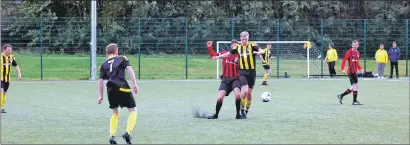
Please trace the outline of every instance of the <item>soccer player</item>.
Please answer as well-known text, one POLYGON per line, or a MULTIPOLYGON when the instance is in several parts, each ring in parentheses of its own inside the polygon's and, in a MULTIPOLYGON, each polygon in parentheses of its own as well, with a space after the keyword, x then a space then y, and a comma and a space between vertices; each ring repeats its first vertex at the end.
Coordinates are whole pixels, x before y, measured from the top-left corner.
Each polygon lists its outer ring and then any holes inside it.
POLYGON ((1 64, 2 64, 1 71, 1 84, 2 88, 1 95, 1 113, 6 113, 5 109, 4 111, 4 106, 6 102, 6 94, 9 88, 11 80, 10 74, 11 72, 11 65, 15 67, 16 71, 18 74, 18 80, 21 80, 21 74, 20 69, 15 58, 12 54, 12 47, 10 44, 6 44, 2 47, 3 51, 1 54, 2 57, 0 58, 2 59, 1 64))
POLYGON ((268 43, 266 48, 264 50, 263 48, 264 52, 262 55, 259 55, 262 61, 262 64, 265 70, 265 73, 263 79, 262 85, 268 85, 267 82, 266 82, 269 76, 271 71, 270 64, 270 58, 271 52, 270 50, 272 45, 270 44, 272 43, 268 43))
POLYGON ((344 58, 341 65, 341 69, 343 73, 346 73, 345 67, 346 59, 349 63, 348 69, 347 71, 348 77, 349 75, 350 82, 352 86, 346 90, 346 91, 341 94, 337 96, 339 100, 339 103, 342 104, 343 97, 353 92, 353 101, 352 105, 363 105, 357 100, 358 90, 359 89, 358 78, 357 73, 359 73, 358 70, 360 70, 360 73, 363 73, 363 70, 359 62, 360 60, 360 54, 358 50, 357 50, 359 46, 359 42, 356 40, 355 39, 352 43, 352 48, 348 50, 345 54, 344 58))
POLYGON ((333 48, 333 44, 329 44, 328 47, 329 48, 327 52, 327 54, 325 60, 326 60, 328 64, 330 77, 332 78, 336 76, 336 72, 334 66, 335 68, 335 63, 338 58, 337 52, 336 49, 333 48))
POLYGON ((108 59, 104 61, 100 68, 100 77, 98 82, 100 98, 99 96, 98 100, 98 104, 101 104, 103 99, 104 85, 104 80, 108 80, 107 85, 106 83, 109 104, 109 108, 113 109, 113 113, 110 122, 110 144, 117 144, 115 139, 116 131, 119 116, 118 114, 119 108, 127 107, 129 112, 130 112, 127 125, 126 132, 122 136, 128 144, 131 144, 131 137, 130 135, 135 126, 137 119, 137 115, 136 104, 130 88, 126 80, 125 75, 125 71, 127 71, 133 85, 133 90, 136 94, 140 89, 136 83, 134 72, 128 60, 125 56, 118 56, 118 45, 111 43, 106 48, 106 55, 108 59))
MULTIPOLYGON (((237 54, 224 58, 222 61, 222 66, 223 74, 221 78, 222 80, 219 89, 219 95, 217 99, 216 108, 216 113, 213 115, 208 117, 208 119, 217 119, 221 108, 223 103, 223 100, 225 96, 229 96, 230 92, 234 92, 235 97, 236 113, 236 119, 242 119, 242 117, 239 112, 240 110, 240 102, 241 104, 240 95, 240 91, 241 83, 239 79, 238 55, 239 54, 237 54)), ((219 54, 213 51, 212 46, 212 41, 208 41, 207 43, 208 51, 211 57, 219 56, 220 55, 226 53, 230 51, 223 51, 219 54)), ((235 48, 238 43, 235 39, 231 41, 231 49, 235 48)))
POLYGON ((252 93, 255 82, 256 77, 255 60, 256 55, 260 55, 264 53, 263 49, 259 48, 260 47, 256 44, 251 42, 248 42, 249 38, 249 33, 245 31, 240 33, 240 36, 242 44, 239 45, 233 49, 231 51, 219 56, 213 57, 215 59, 225 58, 233 54, 239 54, 239 63, 240 65, 239 70, 241 85, 241 110, 242 118, 246 119, 247 118, 247 114, 251 104, 252 98, 252 93), (246 111, 244 108, 246 105, 246 111))

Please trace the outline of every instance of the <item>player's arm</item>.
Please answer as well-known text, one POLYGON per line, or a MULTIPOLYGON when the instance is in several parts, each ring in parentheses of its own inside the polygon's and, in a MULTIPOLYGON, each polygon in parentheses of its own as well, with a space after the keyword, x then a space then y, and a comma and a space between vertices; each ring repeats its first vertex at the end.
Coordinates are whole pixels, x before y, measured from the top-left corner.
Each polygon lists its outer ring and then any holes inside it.
POLYGON ((208 41, 207 44, 208 51, 211 58, 215 56, 218 56, 219 54, 213 51, 212 45, 212 41, 208 41))
POLYGON ((336 49, 334 51, 335 60, 338 60, 338 55, 336 49))
POLYGON ((259 55, 260 58, 264 63, 265 61, 262 55, 259 55))
POLYGON ((101 65, 100 70, 100 76, 98 82, 99 97, 97 101, 99 105, 100 104, 101 104, 103 99, 104 87, 104 79, 106 79, 105 72, 104 74, 103 68, 101 65))
POLYGON ((14 66, 18 75, 18 80, 22 80, 21 79, 22 75, 21 77, 21 72, 16 60, 15 61, 15 57, 13 57, 12 65, 14 66))
POLYGON ((346 52, 341 64, 341 71, 345 73, 345 69, 343 68, 345 68, 345 64, 347 60, 350 56, 350 52, 349 54, 350 51, 349 50, 346 52))
MULTIPOLYGON (((360 64, 360 58, 359 60, 355 62, 357 67, 357 68, 360 72, 361 73, 362 73, 363 75, 364 71, 361 65, 360 64)), ((359 55, 360 55, 360 54, 359 53, 359 55)))
POLYGON ((230 51, 225 53, 218 56, 211 57, 214 59, 222 59, 227 57, 232 54, 237 54, 238 53, 237 49, 233 49, 230 51))
POLYGON ((139 88, 136 82, 136 79, 134 71, 129 62, 127 58, 125 56, 124 58, 124 64, 127 70, 129 76, 133 85, 133 89, 135 93, 138 93, 139 89, 139 88))
POLYGON ((252 46, 252 47, 254 54, 259 55, 263 54, 264 52, 265 51, 256 44, 252 44, 255 46, 252 46))

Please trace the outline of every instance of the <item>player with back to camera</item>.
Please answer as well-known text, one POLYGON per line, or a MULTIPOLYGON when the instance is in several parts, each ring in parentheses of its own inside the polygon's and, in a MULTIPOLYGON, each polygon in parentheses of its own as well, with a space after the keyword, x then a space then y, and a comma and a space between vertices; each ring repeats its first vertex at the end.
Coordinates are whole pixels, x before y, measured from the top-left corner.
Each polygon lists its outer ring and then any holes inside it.
POLYGON ((136 104, 130 88, 126 80, 125 73, 126 69, 133 85, 133 90, 136 94, 140 89, 136 83, 134 72, 132 68, 128 59, 124 56, 118 56, 118 45, 111 43, 106 48, 106 52, 107 58, 101 66, 100 69, 100 75, 98 83, 100 96, 98 99, 98 104, 102 104, 104 88, 103 86, 104 80, 108 80, 107 85, 106 83, 109 104, 109 108, 113 110, 113 113, 110 122, 110 144, 117 144, 115 138, 118 120, 119 116, 118 114, 119 112, 118 107, 127 107, 129 112, 130 112, 127 125, 126 132, 122 136, 128 144, 131 144, 131 137, 130 135, 134 128, 137 120, 137 113, 136 104))

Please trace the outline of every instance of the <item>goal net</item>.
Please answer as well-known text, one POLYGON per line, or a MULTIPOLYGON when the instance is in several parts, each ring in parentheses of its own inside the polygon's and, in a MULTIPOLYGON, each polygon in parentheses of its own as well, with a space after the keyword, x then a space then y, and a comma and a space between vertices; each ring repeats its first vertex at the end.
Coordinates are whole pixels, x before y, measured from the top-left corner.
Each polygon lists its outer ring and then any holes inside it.
MULTIPOLYGON (((271 52, 270 62, 271 72, 271 76, 276 77, 286 77, 285 73, 291 77, 307 77, 318 76, 322 74, 322 68, 327 68, 327 64, 325 62, 322 54, 320 50, 315 43, 308 41, 250 41, 256 43, 259 47, 264 49, 268 43, 272 43, 271 52)), ((257 55, 255 64, 256 70, 259 77, 264 75, 265 71, 262 65, 261 59, 257 55)), ((230 41, 217 41, 217 51, 221 52, 225 50, 230 50, 230 41)), ((219 59, 217 62, 217 68, 216 77, 218 78, 222 73, 221 62, 219 59)))

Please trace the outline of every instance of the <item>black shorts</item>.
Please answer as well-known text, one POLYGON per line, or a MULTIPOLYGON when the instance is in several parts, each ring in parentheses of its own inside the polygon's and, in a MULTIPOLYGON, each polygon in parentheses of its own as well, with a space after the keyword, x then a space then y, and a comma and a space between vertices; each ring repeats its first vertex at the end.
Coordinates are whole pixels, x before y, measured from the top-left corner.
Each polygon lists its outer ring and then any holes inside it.
POLYGON ((129 87, 123 88, 122 88, 115 86, 107 86, 108 99, 109 103, 109 108, 111 108, 111 109, 120 107, 123 108, 123 107, 132 108, 136 107, 136 104, 130 88, 129 87))
POLYGON ((253 88, 255 84, 256 76, 256 70, 239 70, 240 76, 241 86, 249 85, 248 86, 250 87, 248 88, 253 88))
POLYGON ((349 74, 349 76, 348 74, 351 85, 355 83, 358 83, 358 78, 357 74, 353 73, 349 74))
POLYGON ((267 70, 271 69, 270 66, 271 65, 263 65, 264 69, 267 70))
POLYGON ((8 88, 9 88, 10 82, 7 82, 1 81, 1 88, 3 88, 3 91, 6 92, 7 92, 8 88))
POLYGON ((241 84, 241 83, 239 79, 240 78, 222 78, 221 85, 220 83, 219 92, 220 90, 224 90, 226 91, 226 95, 224 96, 229 96, 230 92, 232 92, 235 88, 239 88, 240 90, 241 84))

